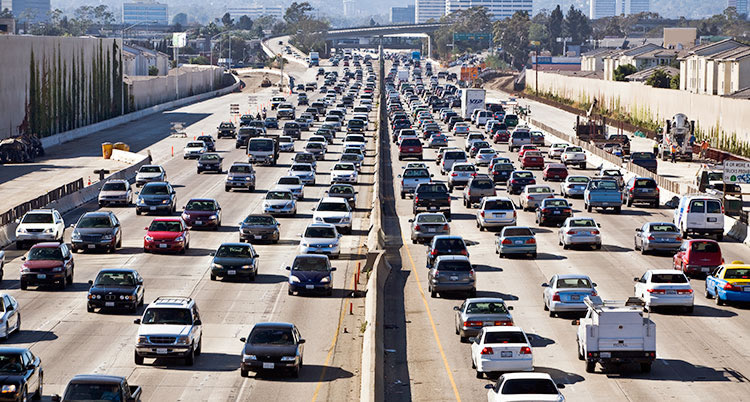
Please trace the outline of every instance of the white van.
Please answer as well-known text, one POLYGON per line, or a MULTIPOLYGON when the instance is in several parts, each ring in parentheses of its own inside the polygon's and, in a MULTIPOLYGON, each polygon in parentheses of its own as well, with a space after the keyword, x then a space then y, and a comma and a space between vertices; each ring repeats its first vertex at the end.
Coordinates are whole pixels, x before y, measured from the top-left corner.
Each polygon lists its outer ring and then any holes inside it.
POLYGON ((485 110, 481 110, 476 116, 475 121, 475 125, 478 127, 484 127, 488 120, 492 119, 494 117, 493 116, 492 112, 485 110))
POLYGON ((690 234, 698 234, 715 235, 718 241, 723 240, 724 226, 724 209, 720 199, 703 195, 685 195, 680 200, 680 202, 674 213, 673 223, 680 229, 684 239, 690 234))
POLYGON ((442 158, 441 165, 441 173, 446 174, 451 171, 452 168, 455 163, 459 163, 468 162, 467 157, 465 152, 461 150, 453 150, 449 151, 446 151, 442 158))

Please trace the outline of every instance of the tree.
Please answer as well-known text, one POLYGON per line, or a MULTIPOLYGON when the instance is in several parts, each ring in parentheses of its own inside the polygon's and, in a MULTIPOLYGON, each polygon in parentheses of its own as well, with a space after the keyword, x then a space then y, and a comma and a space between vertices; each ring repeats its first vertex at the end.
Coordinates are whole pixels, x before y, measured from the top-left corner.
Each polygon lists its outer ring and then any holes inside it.
POLYGON ((185 13, 178 13, 173 17, 172 21, 172 25, 176 25, 178 24, 183 25, 181 26, 187 25, 188 21, 187 20, 187 14, 185 13))
POLYGON ((208 65, 210 60, 204 56, 196 56, 198 57, 194 57, 190 58, 189 63, 191 64, 204 65, 208 65))
POLYGON ((7 7, 0 12, 0 18, 14 18, 13 14, 7 7))
POLYGON ((557 44, 557 38, 562 36, 564 18, 559 3, 551 13, 547 21, 548 41, 548 46, 554 56, 561 53, 561 44, 557 44))
POLYGON ((377 24, 373 18, 370 18, 369 24, 370 26, 374 26, 377 25, 377 24))
POLYGON ((590 22, 587 16, 573 6, 571 6, 566 15, 563 27, 564 36, 572 38, 571 43, 574 44, 582 44, 592 33, 590 22))
POLYGON ((227 12, 222 16, 221 21, 225 28, 230 28, 233 26, 234 22, 234 21, 231 17, 230 13, 227 12))
POLYGON ((148 75, 151 76, 158 76, 159 72, 158 66, 152 65, 148 67, 148 75))
POLYGON ((614 71, 614 77, 615 81, 626 81, 626 77, 636 72, 637 70, 634 65, 629 64, 625 64, 617 67, 614 71))
POLYGON ((313 10, 312 6, 308 2, 296 3, 298 2, 293 2, 286 11, 284 17, 284 21, 290 26, 295 26, 304 20, 310 18, 308 14, 313 10))
POLYGON ((657 69, 647 78, 646 83, 648 85, 657 88, 670 88, 670 83, 671 77, 662 69, 657 69))
POLYGON ((440 19, 440 23, 447 24, 431 34, 433 45, 433 53, 439 57, 444 59, 448 59, 452 53, 485 49, 490 45, 489 41, 457 41, 453 44, 453 33, 487 33, 492 32, 492 24, 486 8, 482 7, 470 7, 472 8, 457 11, 445 16, 440 19), (452 44, 456 45, 451 48, 452 44))
POLYGON ((539 41, 542 48, 552 49, 548 47, 549 41, 549 37, 548 24, 549 16, 546 11, 547 10, 542 10, 536 15, 531 19, 531 23, 529 29, 529 37, 530 41, 539 41))
POLYGON ((502 46, 504 50, 511 58, 511 64, 517 69, 521 69, 526 65, 530 48, 529 41, 529 32, 530 20, 527 11, 516 11, 511 18, 503 20, 496 21, 494 25, 494 37, 502 46))
POLYGON ((244 15, 241 15, 236 24, 236 28, 239 29, 247 30, 251 30, 253 26, 253 22, 248 16, 244 15))
POLYGON ((680 73, 678 73, 671 77, 670 84, 670 88, 673 89, 680 89, 680 73))

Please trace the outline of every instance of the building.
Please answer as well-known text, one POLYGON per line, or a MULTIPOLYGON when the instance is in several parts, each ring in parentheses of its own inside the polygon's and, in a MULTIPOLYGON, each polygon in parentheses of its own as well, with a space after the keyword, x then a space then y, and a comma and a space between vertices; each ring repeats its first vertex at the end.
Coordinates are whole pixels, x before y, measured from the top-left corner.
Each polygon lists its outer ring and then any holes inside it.
POLYGON ((632 74, 627 76, 626 79, 631 82, 640 82, 645 83, 648 79, 655 71, 660 70, 664 72, 670 79, 675 75, 679 74, 679 69, 669 66, 654 66, 632 74))
POLYGON ((741 47, 718 54, 714 57, 717 64, 717 95, 728 95, 750 87, 750 47, 741 47))
POLYGON ((740 83, 746 75, 750 73, 747 69, 740 71, 745 58, 731 51, 740 48, 748 49, 749 47, 732 39, 726 39, 721 41, 703 44, 682 52, 678 59, 680 63, 680 89, 693 93, 718 95, 719 89, 719 64, 728 63, 722 71, 722 92, 726 92, 727 88, 737 87, 742 90, 740 83), (731 71, 732 66, 737 69, 736 84, 727 84, 725 80, 733 78, 731 71))
POLYGON ((604 65, 603 58, 611 55, 617 53, 617 51, 606 48, 600 48, 581 54, 581 71, 604 71, 604 65))
POLYGON ((30 23, 37 23, 49 21, 51 9, 50 0, 12 0, 11 7, 14 16, 18 21, 19 24, 30 23))
POLYGON ((650 12, 650 0, 618 0, 621 4, 620 13, 625 15, 636 14, 644 12, 650 12))
POLYGON ((151 66, 155 66, 158 70, 158 75, 167 75, 169 68, 169 57, 168 55, 158 51, 131 44, 124 44, 122 54, 123 62, 123 73, 127 76, 145 76, 149 75, 149 70, 151 66))
POLYGON ((167 4, 159 3, 152 1, 145 1, 143 2, 123 3, 123 24, 129 25, 136 24, 169 25, 168 14, 168 8, 167 4))
POLYGON ((248 16, 252 21, 263 16, 272 16, 278 19, 282 19, 285 11, 282 6, 266 5, 256 3, 246 7, 227 8, 227 11, 231 17, 235 19, 241 16, 248 16))
POLYGON ((596 19, 615 16, 617 13, 616 0, 590 0, 590 4, 589 19, 596 19))
POLYGON ((658 45, 649 43, 637 47, 614 52, 602 58, 605 80, 614 80, 614 72, 619 66, 626 65, 633 65, 638 71, 657 66, 668 65, 674 62, 678 55, 678 51, 671 49, 665 49, 658 45))
POLYGON ((533 0, 446 0, 445 7, 445 11, 446 15, 460 10, 464 10, 473 7, 485 7, 490 15, 493 21, 511 17, 517 11, 525 11, 532 16, 533 6, 533 0))
POLYGON ((424 23, 430 20, 438 21, 441 17, 445 15, 446 7, 446 0, 416 0, 415 5, 415 23, 424 23))
POLYGON ((355 8, 354 1, 352 0, 343 0, 343 11, 344 17, 350 17, 354 15, 355 8))
POLYGON ((727 0, 727 7, 735 7, 738 14, 747 14, 748 12, 748 0, 727 0))
POLYGON ((697 37, 697 28, 664 28, 663 33, 664 47, 668 49, 677 49, 679 50, 692 48, 696 45, 697 37))
POLYGON ((13 35, 15 32, 15 19, 11 18, 0 18, 0 35, 13 35))
POLYGON ((398 24, 415 24, 415 5, 409 5, 405 7, 391 7, 391 12, 390 19, 391 23, 398 24))

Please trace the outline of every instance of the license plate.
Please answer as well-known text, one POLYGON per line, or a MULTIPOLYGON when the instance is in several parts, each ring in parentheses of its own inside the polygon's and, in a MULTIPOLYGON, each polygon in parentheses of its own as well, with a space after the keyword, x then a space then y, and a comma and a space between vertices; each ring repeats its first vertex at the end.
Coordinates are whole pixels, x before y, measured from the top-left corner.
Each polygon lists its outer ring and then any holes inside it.
POLYGON ((580 295, 572 295, 571 298, 571 300, 575 300, 576 301, 580 300, 580 295))
POLYGON ((229 275, 236 275, 236 270, 228 270, 227 273, 229 275))
POLYGON ((504 217, 505 214, 503 213, 495 213, 494 212, 493 217, 504 217))
POLYGON ((262 365, 262 368, 265 369, 274 369, 274 363, 265 363, 265 361, 262 365))
POLYGON ((523 241, 521 240, 518 240, 514 241, 514 244, 523 244, 523 241))
POLYGON ((105 307, 113 307, 115 306, 115 302, 105 302, 105 307))
POLYGON ((575 234, 582 235, 588 235, 591 233, 586 231, 580 231, 582 232, 578 232, 575 234))
POLYGON ((611 352, 602 352, 601 351, 600 356, 603 358, 611 358, 611 352))
POLYGON ((559 211, 553 211, 553 214, 558 215, 562 212, 559 211))
POLYGON ((168 246, 168 244, 159 244, 159 248, 167 248, 168 246))
POLYGON ((168 349, 162 348, 158 348, 157 350, 156 348, 156 353, 159 354, 166 354, 168 353, 168 349))
POLYGON ((93 244, 89 244, 88 243, 87 248, 92 249, 96 248, 95 247, 95 245, 93 244))
POLYGON ((675 295, 678 293, 674 290, 667 290, 666 294, 671 295, 675 295))
POLYGON ((260 235, 254 235, 254 239, 257 240, 263 239, 262 238, 262 236, 260 235))
POLYGON ((436 232, 437 229, 435 228, 427 228, 427 232, 436 232))
POLYGON ((707 220, 709 222, 717 222, 717 218, 713 217, 708 217, 707 220))
POLYGON ((46 278, 46 274, 38 274, 37 277, 39 279, 44 279, 46 278))
POLYGON ((512 351, 501 351, 501 357, 504 358, 508 358, 512 357, 512 351))
POLYGON ((486 321, 482 324, 485 326, 494 326, 495 321, 486 321))
POLYGON ((195 224, 198 225, 202 225, 203 222, 201 221, 195 221, 195 224))
POLYGON ((156 209, 156 207, 155 206, 151 206, 150 209, 151 211, 155 211, 156 209))
POLYGON ((438 208, 434 206, 430 206, 429 209, 430 210, 437 210, 438 208))
POLYGON ((701 271, 704 272, 708 272, 709 270, 709 268, 708 267, 705 267, 701 268, 701 271))
POLYGON ((458 280, 458 276, 450 276, 450 280, 452 281, 456 281, 458 280))
POLYGON ((314 285, 306 285, 306 289, 310 290, 314 289, 314 285))

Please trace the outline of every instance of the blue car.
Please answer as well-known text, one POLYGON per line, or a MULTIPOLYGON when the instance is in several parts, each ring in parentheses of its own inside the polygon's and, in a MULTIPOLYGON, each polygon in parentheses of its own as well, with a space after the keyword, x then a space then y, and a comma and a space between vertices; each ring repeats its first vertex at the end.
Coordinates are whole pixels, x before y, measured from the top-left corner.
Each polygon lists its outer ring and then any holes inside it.
POLYGON ((267 128, 269 128, 278 129, 279 127, 277 118, 273 117, 267 117, 264 122, 264 126, 267 128))
POLYGON ((329 296, 332 295, 332 290, 333 272, 337 269, 331 266, 328 256, 324 255, 302 254, 296 257, 292 265, 285 268, 290 272, 288 283, 288 294, 293 295, 296 291, 298 294, 303 292, 318 293, 324 293, 329 296))
POLYGON ((515 226, 507 226, 497 235, 496 242, 496 253, 502 258, 511 254, 518 255, 529 255, 533 258, 537 258, 537 247, 534 233, 529 227, 515 226))

